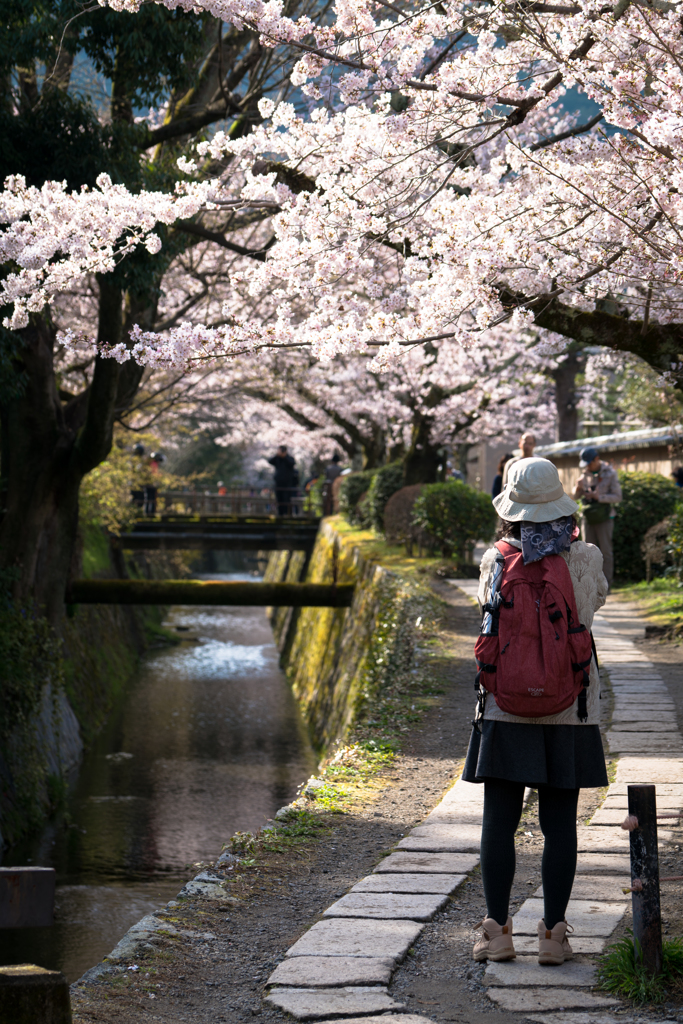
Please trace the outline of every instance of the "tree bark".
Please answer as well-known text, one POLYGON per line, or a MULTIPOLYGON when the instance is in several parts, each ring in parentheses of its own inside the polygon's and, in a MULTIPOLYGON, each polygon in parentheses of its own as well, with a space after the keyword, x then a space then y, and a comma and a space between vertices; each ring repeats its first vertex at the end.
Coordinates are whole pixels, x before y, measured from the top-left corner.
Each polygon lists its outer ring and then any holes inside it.
POLYGON ((415 409, 413 417, 410 445, 404 457, 404 486, 422 483, 431 483, 436 482, 439 468, 443 458, 439 453, 442 446, 432 444, 431 437, 434 417, 422 414, 415 409))
MULTIPOLYGON (((114 360, 97 357, 91 385, 80 395, 64 405, 59 397, 53 359, 55 331, 49 319, 36 316, 23 332, 18 369, 23 371, 24 388, 0 406, 4 511, 0 528, 0 568, 14 570, 13 597, 22 603, 32 600, 54 625, 64 614, 64 595, 69 578, 77 568, 72 565, 77 542, 79 489, 83 476, 106 458, 112 446, 114 416, 121 390, 130 393, 131 382, 114 360)), ((108 278, 100 280, 99 334, 111 342, 120 339, 122 322, 122 296, 119 288, 108 278)))
POLYGON ((574 345, 570 345, 567 355, 550 373, 555 383, 555 392, 557 411, 557 441, 571 441, 577 439, 578 429, 578 412, 576 392, 576 376, 583 371, 585 364, 585 356, 581 349, 574 345))

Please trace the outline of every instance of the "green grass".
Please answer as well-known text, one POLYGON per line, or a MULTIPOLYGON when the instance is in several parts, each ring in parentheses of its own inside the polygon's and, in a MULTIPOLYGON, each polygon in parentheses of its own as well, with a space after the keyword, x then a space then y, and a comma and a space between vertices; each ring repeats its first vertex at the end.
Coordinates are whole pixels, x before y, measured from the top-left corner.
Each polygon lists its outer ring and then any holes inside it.
POLYGON ((683 586, 679 584, 675 577, 660 577, 648 583, 643 581, 637 583, 617 584, 613 587, 613 593, 618 599, 638 603, 641 607, 643 614, 654 624, 664 626, 679 626, 683 620, 683 586))
POLYGON ((639 1005, 663 1003, 673 986, 679 986, 683 977, 683 939, 664 940, 663 945, 663 967, 661 975, 653 976, 648 972, 636 954, 640 950, 639 943, 632 937, 625 937, 615 944, 609 947, 606 955, 597 972, 598 987, 618 997, 628 999, 639 1005))

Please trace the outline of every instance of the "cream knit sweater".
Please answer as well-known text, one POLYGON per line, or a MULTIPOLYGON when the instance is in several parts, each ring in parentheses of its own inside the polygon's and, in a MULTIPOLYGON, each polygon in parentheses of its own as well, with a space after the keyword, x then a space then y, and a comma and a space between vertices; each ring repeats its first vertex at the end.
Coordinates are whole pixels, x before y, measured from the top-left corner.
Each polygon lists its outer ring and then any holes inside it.
MULTIPOLYGON (((577 541, 571 544, 570 550, 562 555, 568 565, 573 585, 579 620, 587 629, 591 629, 595 612, 605 603, 609 585, 602 571, 603 555, 596 546, 582 541, 577 541)), ((487 695, 484 719, 526 724, 545 724, 592 725, 599 724, 599 676, 594 659, 592 659, 587 697, 588 720, 582 723, 577 716, 578 697, 573 705, 556 715, 537 718, 529 718, 511 715, 499 709, 492 694, 487 695)), ((478 597, 480 608, 485 601, 487 586, 497 552, 492 546, 484 555, 481 562, 478 597)), ((521 547, 520 541, 506 537, 506 542, 517 547, 521 547)))

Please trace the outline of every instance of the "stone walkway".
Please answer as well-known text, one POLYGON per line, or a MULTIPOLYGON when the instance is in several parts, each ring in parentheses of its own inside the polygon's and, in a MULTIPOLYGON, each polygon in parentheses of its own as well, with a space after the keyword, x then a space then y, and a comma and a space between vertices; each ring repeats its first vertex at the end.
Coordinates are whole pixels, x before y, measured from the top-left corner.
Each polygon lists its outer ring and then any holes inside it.
MULTIPOLYGON (((478 864, 484 788, 458 781, 429 815, 366 877, 361 879, 294 944, 269 979, 267 1001, 303 1021, 345 1017, 345 1024, 397 1024, 427 1024, 428 1018, 405 1013, 404 1005, 393 1000, 387 989, 393 970, 449 896, 478 864)), ((589 825, 579 827, 578 870, 566 917, 575 929, 570 943, 579 955, 602 952, 628 908, 630 897, 621 891, 630 885, 629 836, 619 827, 627 812, 627 783, 657 783, 658 808, 665 812, 683 807, 683 742, 667 687, 657 670, 633 641, 645 633, 633 609, 610 600, 595 620, 594 631, 602 671, 609 681, 602 710, 609 752, 616 761, 616 779, 589 825)), ((541 1024, 615 1024, 628 1019, 609 1012, 616 1000, 591 991, 596 969, 584 959, 555 968, 542 968, 536 963, 537 923, 543 912, 541 887, 519 909, 513 919, 517 959, 512 963, 488 964, 484 977, 489 999, 499 1008, 541 1024)), ((452 581, 474 600, 477 581, 452 581)), ((671 838, 671 832, 659 831, 660 842, 671 838)))

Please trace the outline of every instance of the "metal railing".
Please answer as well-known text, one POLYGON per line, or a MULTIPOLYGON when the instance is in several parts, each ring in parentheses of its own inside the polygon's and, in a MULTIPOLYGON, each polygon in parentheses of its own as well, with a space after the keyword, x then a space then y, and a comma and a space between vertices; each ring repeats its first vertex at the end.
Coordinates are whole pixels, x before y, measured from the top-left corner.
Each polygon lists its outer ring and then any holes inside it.
POLYGON ((177 491, 161 491, 149 486, 142 490, 131 492, 132 501, 139 507, 142 514, 153 515, 174 514, 208 516, 301 516, 311 518, 316 516, 308 497, 298 488, 237 488, 225 489, 225 493, 187 490, 177 491))

